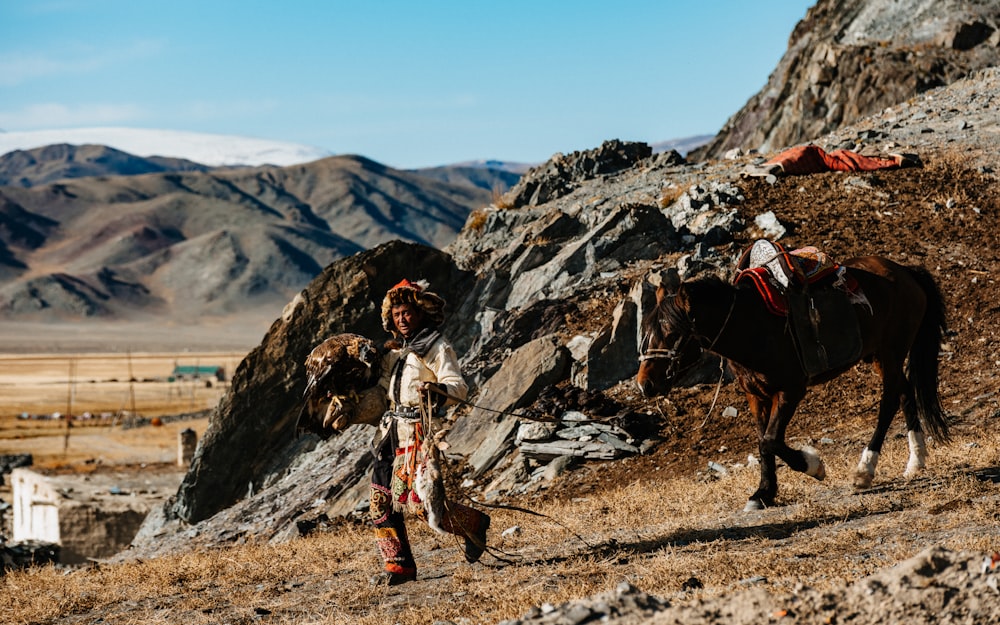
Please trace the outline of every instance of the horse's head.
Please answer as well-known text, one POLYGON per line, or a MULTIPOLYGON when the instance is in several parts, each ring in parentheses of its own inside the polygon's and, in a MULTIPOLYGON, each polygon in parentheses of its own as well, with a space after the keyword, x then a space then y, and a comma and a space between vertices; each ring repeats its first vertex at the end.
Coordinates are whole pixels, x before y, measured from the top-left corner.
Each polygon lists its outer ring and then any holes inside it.
POLYGON ((640 361, 636 382, 643 396, 654 397, 667 394, 673 387, 681 375, 696 364, 701 354, 701 348, 692 333, 692 327, 685 307, 679 278, 674 274, 669 274, 667 279, 656 289, 656 305, 643 319, 641 328, 640 361))

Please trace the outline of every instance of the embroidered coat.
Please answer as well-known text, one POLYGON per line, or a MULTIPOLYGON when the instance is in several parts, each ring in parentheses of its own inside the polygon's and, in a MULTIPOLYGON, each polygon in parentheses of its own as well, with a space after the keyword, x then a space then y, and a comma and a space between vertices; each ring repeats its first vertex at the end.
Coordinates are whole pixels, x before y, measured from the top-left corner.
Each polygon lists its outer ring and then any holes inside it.
MULTIPOLYGON (((419 386, 424 382, 433 382, 443 385, 448 394, 463 400, 467 397, 468 387, 461 373, 457 355, 450 343, 442 336, 438 336, 421 357, 406 345, 400 349, 390 351, 385 360, 379 385, 388 396, 390 410, 419 409, 420 401, 419 386)), ((395 419, 384 419, 380 425, 380 439, 388 433, 390 427, 396 426, 397 441, 400 448, 413 445, 415 424, 395 419)), ((447 402, 453 404, 453 399, 447 402)))

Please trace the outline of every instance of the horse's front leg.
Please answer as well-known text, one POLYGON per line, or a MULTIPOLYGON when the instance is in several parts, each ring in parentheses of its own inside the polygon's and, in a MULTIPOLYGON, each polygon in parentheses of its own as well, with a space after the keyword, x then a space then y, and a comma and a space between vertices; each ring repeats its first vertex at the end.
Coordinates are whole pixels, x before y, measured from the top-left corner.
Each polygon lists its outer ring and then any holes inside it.
POLYGON ((759 488, 750 498, 745 507, 746 511, 759 510, 773 505, 778 491, 776 472, 776 456, 781 458, 794 470, 806 473, 820 479, 825 478, 825 469, 818 455, 813 451, 801 451, 790 448, 784 442, 786 428, 798 404, 804 395, 804 391, 798 392, 779 392, 767 400, 751 399, 751 408, 757 416, 759 437, 759 450, 761 457, 761 473, 759 488))

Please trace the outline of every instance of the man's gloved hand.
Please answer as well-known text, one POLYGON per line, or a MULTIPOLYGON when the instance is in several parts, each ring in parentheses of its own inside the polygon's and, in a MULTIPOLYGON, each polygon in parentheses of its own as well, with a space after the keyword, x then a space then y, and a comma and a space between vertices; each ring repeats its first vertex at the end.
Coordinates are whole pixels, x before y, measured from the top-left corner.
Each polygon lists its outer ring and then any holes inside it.
POLYGON ((420 392, 423 397, 429 398, 432 408, 436 411, 444 407, 447 400, 447 390, 445 386, 441 384, 432 382, 423 382, 420 388, 420 392))

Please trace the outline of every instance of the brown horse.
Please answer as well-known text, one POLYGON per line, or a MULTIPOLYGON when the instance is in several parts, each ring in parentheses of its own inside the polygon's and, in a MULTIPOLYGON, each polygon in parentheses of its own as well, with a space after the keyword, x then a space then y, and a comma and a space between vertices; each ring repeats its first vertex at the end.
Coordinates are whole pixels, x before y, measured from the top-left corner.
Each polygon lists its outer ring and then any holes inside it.
POLYGON ((853 481, 858 488, 870 488, 885 435, 901 403, 905 415, 910 454, 904 476, 913 476, 925 463, 924 431, 941 443, 949 441, 948 424, 938 397, 938 356, 946 319, 942 296, 933 278, 923 268, 905 267, 884 258, 868 256, 845 261, 846 273, 858 283, 867 301, 849 306, 850 313, 839 319, 846 331, 860 332, 860 354, 852 361, 816 375, 807 375, 787 318, 770 312, 754 286, 745 280, 735 285, 714 277, 682 282, 674 276, 657 289, 657 305, 643 318, 640 366, 636 381, 645 397, 668 394, 680 375, 693 365, 703 349, 723 357, 745 393, 758 427, 761 479, 758 487, 744 509, 754 510, 773 505, 778 490, 775 456, 780 457, 790 468, 822 480, 825 476, 825 467, 814 449, 795 450, 784 443, 786 429, 808 386, 829 381, 853 367, 859 361, 873 362, 883 382, 876 430, 862 454, 853 481))

